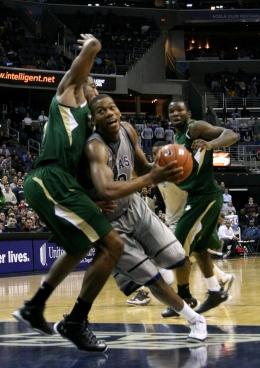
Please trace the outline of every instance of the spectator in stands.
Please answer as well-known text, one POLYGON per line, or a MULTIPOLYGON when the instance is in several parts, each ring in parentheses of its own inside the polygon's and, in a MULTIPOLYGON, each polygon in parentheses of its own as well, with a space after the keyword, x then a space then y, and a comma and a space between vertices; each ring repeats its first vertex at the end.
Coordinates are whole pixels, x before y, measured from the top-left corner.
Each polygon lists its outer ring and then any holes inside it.
POLYGON ((14 193, 17 199, 17 202, 20 203, 22 199, 23 201, 24 199, 24 193, 23 182, 24 182, 22 178, 19 178, 17 182, 17 184, 16 188, 13 189, 13 193, 14 193))
POLYGON ((229 192, 229 189, 228 188, 224 188, 223 198, 223 202, 225 203, 232 202, 232 197, 229 192))
POLYGON ((5 173, 8 171, 10 171, 12 167, 12 160, 11 156, 7 156, 1 163, 1 167, 5 173))
POLYGON ((251 80, 249 88, 249 92, 250 96, 255 97, 259 96, 258 95, 258 91, 257 87, 258 81, 257 83, 257 78, 255 75, 251 80))
POLYGON ((239 130, 239 126, 237 118, 233 117, 228 121, 228 123, 229 127, 235 131, 238 132, 239 130))
POLYGON ((225 192, 226 186, 225 188, 225 184, 222 180, 219 185, 220 185, 220 188, 223 193, 225 192))
POLYGON ((151 129, 146 123, 142 132, 141 131, 142 144, 144 151, 146 154, 150 154, 151 156, 152 151, 153 133, 152 127, 151 129))
POLYGON ((48 118, 45 114, 45 111, 43 110, 41 110, 41 112, 37 119, 39 124, 42 129, 43 127, 48 120, 48 118))
MULTIPOLYGON (((15 155, 14 156, 12 160, 12 166, 16 171, 17 172, 22 172, 23 170, 23 165, 22 161, 18 155, 17 154, 15 155)), ((18 177, 18 174, 17 175, 18 177)))
POLYGON ((245 229, 249 222, 249 218, 247 214, 246 213, 244 208, 240 209, 240 211, 238 217, 239 215, 239 224, 243 232, 244 228, 245 229))
POLYGON ((152 211, 155 211, 155 202, 152 198, 148 196, 148 189, 147 187, 143 187, 141 192, 141 196, 146 203, 152 211))
POLYGON ((164 140, 165 134, 164 128, 160 125, 162 124, 160 122, 159 125, 155 128, 154 133, 155 142, 156 141, 160 141, 164 140))
POLYGON ((17 232, 21 231, 21 229, 19 225, 18 226, 17 221, 14 215, 10 216, 8 218, 7 223, 5 227, 4 232, 17 232))
POLYGON ((256 142, 260 143, 260 119, 256 117, 254 119, 253 131, 254 137, 256 142))
POLYGON ((242 110, 241 111, 241 117, 250 117, 251 114, 249 110, 244 106, 242 110))
POLYGON ((227 215, 233 215, 231 214, 235 215, 236 214, 236 210, 232 202, 231 201, 227 203, 227 215))
POLYGON ((22 231, 25 232, 32 232, 34 231, 33 227, 33 223, 32 218, 28 217, 27 217, 25 221, 23 228, 22 226, 22 231))
POLYGON ((245 240, 253 240, 256 242, 258 242, 260 239, 260 230, 255 224, 254 218, 249 221, 249 224, 244 230, 242 234, 242 239, 245 240))
POLYGON ((162 210, 159 210, 157 215, 163 223, 164 221, 165 223, 165 212, 164 214, 162 210))
POLYGON ((47 69, 52 70, 57 70, 57 64, 53 55, 51 55, 48 59, 46 65, 47 69))
POLYGON ((4 189, 4 185, 8 183, 8 177, 5 175, 3 175, 1 179, 0 186, 2 189, 3 191, 4 189))
POLYGON ((9 208, 11 206, 17 203, 17 200, 15 195, 11 190, 10 186, 8 183, 4 185, 4 189, 3 194, 5 198, 5 206, 9 208))
POLYGON ((2 188, 0 188, 0 209, 2 209, 5 205, 5 197, 3 193, 2 188))
POLYGON ((30 216, 30 218, 32 221, 32 231, 38 232, 39 230, 39 218, 35 212, 34 211, 34 215, 30 216))
POLYGON ((246 143, 250 143, 252 141, 252 137, 249 131, 245 131, 245 133, 243 137, 243 141, 246 143))
POLYGON ((4 211, 3 211, 1 212, 0 213, 0 221, 5 224, 6 222, 6 216, 4 211))
POLYGON ((13 177, 16 176, 16 172, 15 169, 11 168, 11 169, 8 176, 8 182, 11 183, 13 182, 13 177))
POLYGON ((225 216, 229 215, 236 214, 236 210, 235 207, 234 207, 232 202, 227 202, 229 203, 223 203, 222 209, 221 211, 225 216))
POLYGON ((163 198, 159 189, 158 186, 152 186, 151 189, 151 197, 155 203, 155 212, 157 215, 159 210, 161 210, 164 214, 165 212, 165 204, 163 198))
POLYGON ((4 223, 0 221, 0 233, 3 233, 5 229, 5 224, 4 223))
POLYGON ((259 218, 259 213, 257 212, 253 212, 249 215, 248 216, 248 224, 250 220, 254 220, 254 224, 257 226, 258 226, 259 218))
POLYGON ((12 192, 14 189, 15 188, 16 188, 18 181, 18 176, 16 175, 14 176, 13 177, 11 181, 10 179, 10 185, 12 192))
POLYGON ((239 112, 238 108, 235 108, 233 112, 231 113, 231 117, 234 118, 240 118, 241 117, 240 110, 239 112))
POLYGON ((223 252, 227 252, 225 251, 228 250, 228 247, 231 246, 230 252, 231 250, 231 256, 235 256, 236 252, 236 247, 238 243, 238 237, 236 237, 233 230, 231 226, 231 222, 227 220, 226 220, 224 224, 220 225, 219 229, 218 230, 218 235, 220 240, 223 241, 223 248, 224 246, 223 252))
POLYGON ((32 118, 31 118, 29 113, 27 113, 25 117, 22 121, 22 126, 27 136, 30 135, 32 126, 32 118))
POLYGON ((166 129, 165 130, 165 140, 167 144, 169 144, 173 143, 174 137, 174 133, 170 126, 171 125, 167 125, 166 129))
POLYGON ((11 155, 9 150, 6 146, 4 143, 0 149, 0 155, 4 155, 2 156, 7 157, 11 155))
POLYGON ((14 214, 16 218, 19 218, 20 214, 20 212, 17 204, 13 205, 8 211, 8 216, 12 213, 14 214))
POLYGON ((253 197, 249 197, 248 202, 244 207, 246 215, 251 216, 252 212, 259 213, 258 208, 258 204, 254 202, 254 201, 253 197))
POLYGON ((205 115, 205 121, 213 125, 218 125, 219 120, 218 119, 216 112, 210 107, 208 105, 205 115))

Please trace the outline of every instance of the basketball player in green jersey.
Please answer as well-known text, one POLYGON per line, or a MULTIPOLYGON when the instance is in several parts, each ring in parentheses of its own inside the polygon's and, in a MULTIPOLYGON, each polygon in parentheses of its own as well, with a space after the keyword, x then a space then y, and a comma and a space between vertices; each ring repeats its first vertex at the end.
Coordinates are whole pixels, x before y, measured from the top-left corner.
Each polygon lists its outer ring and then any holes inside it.
MULTIPOLYGON (((217 306, 228 298, 228 293, 222 290, 220 285, 216 277, 213 272, 213 264, 211 256, 207 250, 209 248, 219 247, 219 243, 214 235, 222 205, 222 194, 214 178, 213 167, 213 150, 219 147, 227 147, 235 143, 239 140, 239 135, 231 130, 220 127, 214 126, 204 121, 197 121, 189 119, 190 113, 184 101, 172 101, 169 105, 168 111, 170 120, 172 125, 175 129, 175 143, 182 144, 193 153, 194 161, 193 159, 194 166, 191 175, 183 182, 179 184, 180 189, 185 190, 188 194, 187 202, 183 214, 177 224, 175 232, 176 237, 184 247, 187 255, 193 253, 196 257, 198 264, 204 276, 208 290, 208 298, 196 309, 200 314, 217 306)), ((178 293, 184 300, 193 299, 190 292, 189 287, 190 263, 186 262, 184 266, 176 270, 176 274, 178 286, 178 293)))
POLYGON ((44 334, 51 334, 52 330, 44 318, 43 314, 46 301, 54 290, 85 256, 92 244, 101 239, 98 248, 97 255, 85 274, 79 296, 70 314, 62 321, 56 324, 56 329, 60 334, 74 343, 79 349, 89 351, 106 351, 106 343, 98 340, 89 328, 87 320, 87 316, 94 300, 103 286, 121 255, 123 248, 123 243, 117 232, 113 229, 100 210, 89 198, 75 179, 76 173, 86 140, 92 131, 89 121, 89 111, 86 100, 88 89, 94 88, 86 81, 96 56, 102 47, 100 43, 93 35, 82 34, 79 41, 80 47, 80 52, 73 62, 70 69, 64 76, 50 105, 49 118, 44 134, 41 153, 34 164, 34 168, 26 177, 24 189, 28 203, 38 214, 52 232, 55 240, 65 251, 52 267, 41 286, 32 298, 12 314, 16 319, 44 334))

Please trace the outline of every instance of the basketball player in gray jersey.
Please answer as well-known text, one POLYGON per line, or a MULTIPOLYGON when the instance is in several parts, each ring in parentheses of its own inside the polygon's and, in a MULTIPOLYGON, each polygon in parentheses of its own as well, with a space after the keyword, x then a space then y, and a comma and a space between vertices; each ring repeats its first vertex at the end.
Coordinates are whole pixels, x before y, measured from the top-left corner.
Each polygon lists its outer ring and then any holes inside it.
MULTIPOLYGON (((125 247, 115 271, 129 277, 135 283, 142 285, 147 285, 156 298, 165 304, 174 307, 179 314, 189 322, 191 330, 188 336, 188 341, 204 341, 207 335, 205 319, 190 308, 165 282, 158 271, 157 265, 167 269, 172 269, 182 264, 185 260, 184 250, 172 233, 157 217, 148 207, 138 194, 131 194, 137 190, 137 186, 133 186, 133 182, 138 183, 139 178, 131 179, 133 169, 144 178, 151 169, 143 152, 137 144, 137 136, 130 124, 120 122, 120 113, 112 98, 106 95, 99 95, 91 101, 90 106, 93 119, 96 126, 96 132, 88 139, 85 150, 87 159, 88 171, 88 190, 93 199, 117 200, 117 209, 109 217, 112 225, 120 234, 124 241, 125 247), (151 258, 156 264, 152 263, 151 258)), ((151 171, 157 167, 156 162, 151 171)), ((180 177, 176 175, 175 180, 180 177)), ((163 180, 159 177, 158 181, 163 180)))

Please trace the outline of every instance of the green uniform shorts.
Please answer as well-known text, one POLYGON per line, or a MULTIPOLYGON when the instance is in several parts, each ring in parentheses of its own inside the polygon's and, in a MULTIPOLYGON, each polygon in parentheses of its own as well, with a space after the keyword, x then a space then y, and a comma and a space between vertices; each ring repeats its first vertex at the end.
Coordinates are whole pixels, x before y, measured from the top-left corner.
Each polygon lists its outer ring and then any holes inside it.
POLYGON ((27 202, 37 213, 42 220, 53 234, 55 241, 60 246, 69 254, 75 254, 86 251, 91 247, 94 242, 103 237, 111 231, 112 227, 101 211, 89 197, 84 190, 72 176, 61 168, 54 165, 50 165, 37 168, 29 173, 25 180, 24 189, 27 202))
POLYGON ((219 192, 207 195, 195 196, 189 196, 185 208, 184 212, 177 224, 175 234, 177 238, 183 246, 187 255, 191 254, 193 252, 200 252, 208 248, 217 249, 221 247, 221 244, 217 235, 216 231, 219 215, 222 207, 223 199, 222 194, 219 192))

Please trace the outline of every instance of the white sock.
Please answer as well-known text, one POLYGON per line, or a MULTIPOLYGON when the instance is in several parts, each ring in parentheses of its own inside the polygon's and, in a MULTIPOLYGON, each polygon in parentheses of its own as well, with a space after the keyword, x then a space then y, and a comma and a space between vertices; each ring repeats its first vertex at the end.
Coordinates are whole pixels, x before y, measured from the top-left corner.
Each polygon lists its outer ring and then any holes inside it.
POLYGON ((189 307, 185 301, 184 300, 184 304, 183 308, 179 311, 177 311, 180 315, 182 317, 188 321, 188 322, 192 322, 199 317, 201 316, 193 310, 190 306, 189 307))
POLYGON ((217 252, 219 251, 212 250, 208 248, 207 250, 208 252, 209 253, 214 255, 223 256, 223 253, 221 252, 217 252))
POLYGON ((205 278, 207 289, 210 291, 219 291, 221 288, 217 279, 216 276, 211 276, 213 277, 205 278))
POLYGON ((214 263, 213 271, 217 278, 219 280, 223 281, 223 282, 227 280, 227 274, 223 271, 217 266, 214 263))

